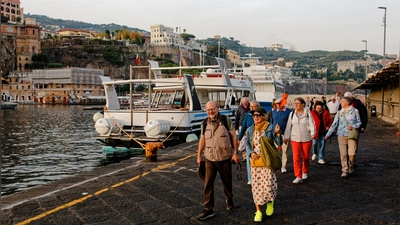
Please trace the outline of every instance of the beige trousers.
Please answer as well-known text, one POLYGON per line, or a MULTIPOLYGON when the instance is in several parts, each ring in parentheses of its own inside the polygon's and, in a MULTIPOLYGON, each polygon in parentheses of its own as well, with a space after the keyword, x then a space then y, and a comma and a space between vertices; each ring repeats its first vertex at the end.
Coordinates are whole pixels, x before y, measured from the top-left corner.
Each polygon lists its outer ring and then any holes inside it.
POLYGON ((340 153, 341 164, 342 168, 342 172, 344 172, 348 173, 354 169, 355 157, 356 159, 357 142, 356 140, 350 139, 349 140, 347 136, 338 136, 338 140, 340 153))

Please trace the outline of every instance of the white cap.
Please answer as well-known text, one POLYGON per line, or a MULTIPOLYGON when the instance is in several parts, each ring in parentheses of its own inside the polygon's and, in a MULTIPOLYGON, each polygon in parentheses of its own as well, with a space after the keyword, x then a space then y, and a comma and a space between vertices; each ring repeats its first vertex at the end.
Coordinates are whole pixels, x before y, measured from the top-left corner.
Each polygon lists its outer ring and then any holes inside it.
POLYGON ((344 97, 352 97, 352 93, 350 92, 346 92, 344 95, 344 97))

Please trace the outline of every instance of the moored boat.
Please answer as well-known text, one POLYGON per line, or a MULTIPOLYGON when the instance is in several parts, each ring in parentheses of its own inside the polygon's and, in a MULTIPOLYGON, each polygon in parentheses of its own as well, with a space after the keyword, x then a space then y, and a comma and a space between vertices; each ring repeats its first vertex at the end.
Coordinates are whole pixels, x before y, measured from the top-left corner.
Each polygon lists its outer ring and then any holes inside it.
POLYGON ((257 100, 261 106, 265 108, 267 112, 271 109, 272 101, 273 99, 277 99, 282 97, 282 93, 284 92, 284 86, 279 73, 275 73, 266 67, 261 61, 259 57, 255 57, 250 54, 249 53, 249 57, 245 57, 242 59, 251 59, 255 62, 254 65, 247 66, 247 67, 243 65, 242 70, 243 70, 243 74, 247 75, 252 78, 254 84, 255 94, 257 100))
MULTIPOLYGON (((248 76, 242 75, 230 76, 227 71, 224 60, 217 58, 218 65, 208 66, 182 67, 159 67, 157 61, 149 61, 149 79, 133 79, 117 81, 112 81, 107 77, 102 77, 106 98, 106 104, 103 116, 96 114, 95 130, 100 134, 93 138, 103 141, 106 146, 118 147, 122 146, 128 148, 142 146, 147 142, 167 142, 172 145, 190 140, 196 140, 200 132, 201 123, 207 116, 204 105, 210 100, 215 100, 220 107, 220 113, 228 116, 234 121, 234 115, 242 97, 246 96, 253 100, 254 92, 252 81, 248 76), (128 109, 121 109, 114 86, 119 84, 147 84, 151 98, 147 107, 136 108, 132 102, 128 109), (163 70, 203 69, 201 68, 218 68, 222 76, 210 77, 190 74, 178 75, 171 78, 165 78, 162 74, 163 70)), ((139 66, 132 66, 132 68, 139 68, 139 66)))

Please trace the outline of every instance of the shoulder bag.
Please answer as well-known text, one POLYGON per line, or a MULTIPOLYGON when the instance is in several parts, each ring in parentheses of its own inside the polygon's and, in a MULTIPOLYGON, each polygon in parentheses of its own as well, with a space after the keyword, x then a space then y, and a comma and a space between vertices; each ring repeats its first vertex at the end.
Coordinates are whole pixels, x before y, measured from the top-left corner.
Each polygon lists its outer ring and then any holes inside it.
MULTIPOLYGON (((353 127, 353 129, 349 130, 348 133, 348 137, 349 139, 358 140, 359 136, 359 134, 357 129, 353 127)), ((344 115, 344 120, 346 124, 346 128, 348 125, 348 121, 347 123, 346 115, 344 115)))

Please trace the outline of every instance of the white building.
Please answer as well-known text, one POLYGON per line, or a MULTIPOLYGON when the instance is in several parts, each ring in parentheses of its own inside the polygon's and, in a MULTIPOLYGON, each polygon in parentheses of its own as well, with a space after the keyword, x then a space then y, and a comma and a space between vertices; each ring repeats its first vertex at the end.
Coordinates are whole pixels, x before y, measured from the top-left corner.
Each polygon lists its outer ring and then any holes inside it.
POLYGON ((271 68, 273 72, 278 73, 280 73, 281 77, 281 79, 285 79, 288 80, 293 74, 291 69, 287 67, 284 67, 275 65, 273 66, 275 67, 271 68))
MULTIPOLYGON (((207 51, 207 47, 199 43, 192 39, 190 40, 185 44, 183 39, 180 36, 181 32, 181 28, 180 27, 176 27, 174 33, 174 28, 165 26, 161 24, 156 24, 158 25, 152 25, 150 28, 150 44, 154 46, 174 46, 181 47, 185 49, 195 49, 205 51, 207 51)), ((185 29, 183 29, 183 33, 185 33, 185 29)))

